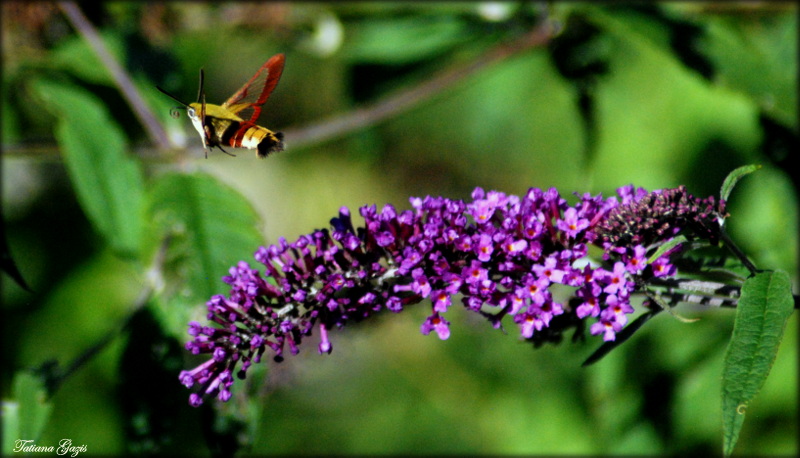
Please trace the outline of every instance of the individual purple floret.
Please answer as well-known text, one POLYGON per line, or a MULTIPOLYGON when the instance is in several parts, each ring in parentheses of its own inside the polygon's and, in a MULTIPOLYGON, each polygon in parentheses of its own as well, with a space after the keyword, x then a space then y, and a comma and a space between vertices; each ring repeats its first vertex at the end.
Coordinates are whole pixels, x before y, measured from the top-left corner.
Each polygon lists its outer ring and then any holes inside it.
POLYGON ((180 373, 181 382, 196 392, 190 396, 190 405, 197 406, 210 396, 227 402, 235 376, 244 379, 247 369, 268 351, 280 362, 286 349, 295 355, 304 337, 317 330, 322 338, 317 351, 324 354, 333 351, 328 332, 387 309, 396 314, 409 305, 430 300, 431 314, 420 326, 422 334, 436 333, 441 340, 450 337, 450 322, 443 318, 458 298, 464 307, 487 318, 494 327, 501 327, 503 318, 508 314, 523 338, 535 341, 557 335, 569 324, 591 318, 590 333, 612 341, 634 311, 629 300, 644 279, 676 274, 667 253, 648 265, 647 257, 658 245, 680 234, 716 242, 720 234, 716 216, 724 211, 724 205, 692 197, 682 188, 650 192, 630 186, 618 189, 618 197, 582 195, 573 207, 553 188, 545 191, 533 187, 522 197, 476 188, 469 202, 438 197, 410 198, 412 210, 398 211, 389 204, 379 212, 374 205, 359 209, 365 224, 355 229, 348 209, 343 207, 329 230, 319 230, 290 243, 281 237, 276 245, 259 248, 255 253, 258 269, 242 260, 222 279, 232 287, 228 296, 216 295, 207 302, 208 318, 216 327, 190 323, 189 333, 194 339, 185 348, 195 354, 206 354, 211 358, 194 369, 180 373), (587 254, 589 244, 602 248, 605 263, 590 263, 587 254), (566 303, 553 295, 550 285, 562 285, 574 293, 566 303))

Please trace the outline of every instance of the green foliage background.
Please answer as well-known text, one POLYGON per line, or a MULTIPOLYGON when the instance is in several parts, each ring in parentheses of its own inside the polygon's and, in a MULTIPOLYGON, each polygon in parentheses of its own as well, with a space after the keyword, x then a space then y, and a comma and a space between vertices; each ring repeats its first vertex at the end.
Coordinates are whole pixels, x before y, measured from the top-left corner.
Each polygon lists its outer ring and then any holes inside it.
MULTIPOLYGON (((205 68, 207 100, 220 103, 274 53, 287 53, 286 70, 260 121, 265 127, 291 132, 421 84, 440 71, 473 61, 534 28, 545 7, 513 3, 151 3, 107 2, 84 9, 178 148, 157 150, 89 46, 51 4, 3 2, 2 142, 3 216, 9 248, 32 293, 2 275, 4 399, 11 399, 14 375, 55 358, 62 367, 122 324, 147 286, 155 284, 146 327, 131 326, 70 377, 53 396, 51 416, 36 443, 49 446, 66 437, 98 454, 124 454, 154 445, 133 439, 126 425, 139 419, 139 439, 155 428, 131 414, 131 403, 159 399, 172 439, 160 451, 209 454, 202 410, 187 407, 188 391, 178 384, 177 372, 199 362, 161 345, 163 377, 138 357, 154 348, 134 345, 165 337, 182 346, 188 319, 201 319, 208 296, 228 292, 220 279, 237 260, 251 260, 256 247, 324 228, 340 208, 389 203, 407 209, 409 196, 441 195, 466 199, 476 186, 520 195, 530 187, 610 194, 627 183, 654 189, 685 185, 697 196, 717 194, 725 176, 737 165, 760 162, 765 167, 744 179, 730 197, 730 235, 762 269, 785 269, 797 286, 798 223, 797 174, 786 166, 797 153, 797 6, 793 3, 662 3, 644 6, 554 2, 545 11, 562 29, 544 46, 532 47, 444 87, 409 110, 331 140, 308 143, 287 134, 287 151, 261 161, 242 149, 234 159, 216 151, 206 160, 186 117, 169 118, 172 101, 155 90, 156 84, 191 102, 199 68, 205 68), (140 329, 160 327, 164 336, 141 335, 140 329), (161 276, 150 269, 163 253, 161 276), (170 236, 169 250, 160 253, 165 234, 170 236)), ((243 421, 250 454, 408 453, 611 454, 718 453, 721 448, 720 381, 724 351, 733 327, 733 311, 682 308, 679 312, 702 320, 688 325, 661 314, 623 346, 589 369, 579 365, 601 342, 599 338, 537 349, 520 342, 512 326, 504 334, 455 308, 448 315, 454 332, 447 342, 418 333, 428 306, 421 304, 398 315, 388 315, 332 333, 333 354, 318 356, 313 339, 285 361, 235 386, 236 399, 219 410, 243 421)), ((736 452, 761 455, 797 453, 797 314, 790 319, 780 353, 761 393, 751 405, 736 452)))

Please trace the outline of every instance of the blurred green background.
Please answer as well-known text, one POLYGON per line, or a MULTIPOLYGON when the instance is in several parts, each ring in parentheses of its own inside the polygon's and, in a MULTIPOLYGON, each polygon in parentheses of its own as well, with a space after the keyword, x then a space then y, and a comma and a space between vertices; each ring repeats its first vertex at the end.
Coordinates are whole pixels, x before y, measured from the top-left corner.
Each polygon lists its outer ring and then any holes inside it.
MULTIPOLYGON (((324 228, 341 207, 390 204, 407 209, 410 196, 440 195, 467 199, 475 186, 516 194, 554 186, 572 202, 572 192, 610 193, 630 183, 652 189, 686 185, 695 196, 716 195, 726 174, 739 165, 759 162, 764 168, 743 180, 730 198, 730 234, 762 269, 786 269, 797 286, 798 223, 797 172, 786 165, 797 155, 797 4, 779 2, 614 4, 572 3, 386 2, 324 3, 87 3, 81 7, 168 133, 174 149, 157 149, 98 59, 54 3, 2 2, 2 212, 10 251, 33 294, 2 275, 4 399, 10 398, 13 375, 54 358, 65 365, 118 326, 132 308, 145 282, 141 262, 118 256, 99 235, 79 204, 53 133, 54 118, 33 83, 42 79, 75 86, 95 95, 124 133, 129 155, 142 165, 148 181, 168 173, 209 173, 245 197, 256 212, 263 245, 324 228), (204 67, 207 101, 220 104, 278 51, 286 54, 286 69, 259 122, 286 135, 287 150, 261 161, 249 150, 235 150, 235 159, 214 150, 207 160, 187 117, 169 117, 174 102, 154 89, 157 84, 186 101, 195 100, 198 69, 204 67), (355 108, 375 106, 389 110, 389 117, 316 141, 307 128, 349 118, 355 108), (411 99, 413 91, 446 72, 455 72, 405 111, 383 101, 394 95, 411 99), (543 41, 510 48, 544 23, 555 28, 543 41)), ((418 333, 429 306, 423 303, 398 315, 386 315, 332 333, 333 354, 320 357, 312 338, 282 364, 267 363, 269 374, 250 373, 251 403, 238 398, 221 409, 247 418, 251 454, 423 454, 618 454, 719 453, 721 445, 720 384, 722 360, 733 323, 733 311, 681 308, 678 313, 702 319, 689 325, 660 314, 630 341, 592 367, 579 367, 601 340, 531 349, 510 326, 505 334, 456 308, 448 314, 453 334, 447 342, 418 333)), ((209 411, 187 407, 188 390, 178 385, 177 371, 198 364, 189 358, 136 387, 125 383, 126 372, 142 370, 130 333, 122 333, 62 385, 52 400, 52 415, 37 443, 50 446, 65 437, 99 455, 138 451, 126 430, 131 399, 155 397, 176 404, 169 442, 152 449, 165 453, 207 454, 209 411)), ((737 453, 797 455, 797 318, 794 314, 770 378, 748 412, 737 453)), ((186 342, 185 321, 164 319, 165 333, 186 342)), ((204 299, 192 301, 190 315, 202 318, 204 299)), ((227 293, 226 285, 214 278, 218 293, 227 293)), ((89 134, 109 127, 91 124, 89 134)))

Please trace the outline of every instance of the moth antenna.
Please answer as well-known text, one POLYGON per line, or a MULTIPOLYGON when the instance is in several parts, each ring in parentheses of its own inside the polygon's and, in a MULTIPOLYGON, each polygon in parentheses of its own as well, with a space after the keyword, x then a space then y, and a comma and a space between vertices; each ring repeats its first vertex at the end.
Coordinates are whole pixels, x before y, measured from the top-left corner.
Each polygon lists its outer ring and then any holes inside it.
POLYGON ((201 97, 205 96, 204 95, 204 72, 202 68, 200 70, 199 82, 199 86, 197 99, 197 103, 201 103, 201 97))
POLYGON ((155 86, 158 90, 171 98, 182 105, 182 108, 187 108, 189 105, 170 93, 158 86, 155 86))

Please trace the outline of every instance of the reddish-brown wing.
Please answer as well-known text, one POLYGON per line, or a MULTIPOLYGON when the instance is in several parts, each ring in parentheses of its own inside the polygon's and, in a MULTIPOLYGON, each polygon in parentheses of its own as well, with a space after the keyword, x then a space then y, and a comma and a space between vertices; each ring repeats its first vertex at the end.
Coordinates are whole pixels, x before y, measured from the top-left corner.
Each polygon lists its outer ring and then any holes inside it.
POLYGON ((253 77, 238 90, 227 100, 221 106, 227 109, 238 115, 245 120, 255 124, 261 113, 261 107, 267 100, 270 94, 276 86, 281 76, 284 65, 285 58, 284 54, 277 54, 269 59, 256 73, 253 77))

